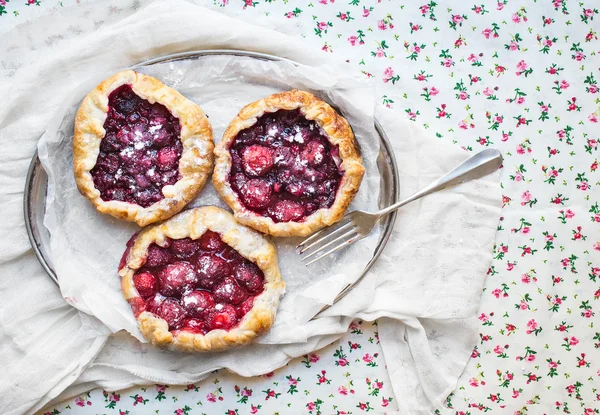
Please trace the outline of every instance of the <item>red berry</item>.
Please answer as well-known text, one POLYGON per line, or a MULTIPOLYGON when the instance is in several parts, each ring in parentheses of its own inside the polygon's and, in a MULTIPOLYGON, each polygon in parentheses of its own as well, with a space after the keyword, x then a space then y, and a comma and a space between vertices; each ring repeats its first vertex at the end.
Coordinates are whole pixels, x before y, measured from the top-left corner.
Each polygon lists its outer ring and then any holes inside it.
POLYGON ((145 266, 150 267, 157 267, 165 265, 172 261, 172 257, 169 252, 165 249, 155 244, 149 246, 146 259, 145 266))
POLYGON ((240 190, 242 195, 243 201, 248 207, 258 209, 266 207, 270 203, 272 196, 272 186, 263 180, 259 179, 252 179, 245 183, 240 190))
POLYGON ((155 314, 158 308, 162 303, 165 299, 166 298, 159 293, 156 293, 155 295, 146 300, 146 310, 155 314))
POLYGON ((199 286, 204 288, 211 289, 217 285, 222 279, 231 274, 231 266, 222 258, 210 255, 202 255, 197 260, 196 265, 199 275, 199 286))
POLYGON ((309 141, 303 149, 301 153, 301 158, 307 161, 309 165, 315 166, 319 166, 325 159, 325 148, 323 144, 317 141, 309 141))
POLYGON ((160 283, 160 293, 166 296, 175 296, 181 294, 195 286, 197 282, 197 275, 192 265, 186 262, 174 262, 176 263, 166 265, 158 274, 158 278, 160 283))
POLYGON ((228 304, 217 304, 214 310, 210 312, 206 321, 208 327, 212 330, 219 329, 228 330, 234 327, 237 323, 237 316, 236 311, 234 307, 228 304))
POLYGON ((225 247, 225 243, 221 239, 218 233, 208 230, 200 237, 199 242, 201 249, 209 251, 215 251, 223 249, 225 247))
POLYGON ((247 294, 239 286, 233 278, 227 277, 214 289, 214 297, 216 301, 224 303, 228 303, 232 304, 237 305, 244 301, 247 297, 247 294))
POLYGON ((255 294, 262 291, 264 284, 264 279, 262 271, 254 264, 250 262, 246 262, 235 268, 233 275, 240 285, 244 287, 251 293, 255 294))
POLYGON ((168 298, 160 305, 156 312, 156 314, 165 320, 168 324, 170 330, 180 328, 186 316, 186 312, 183 308, 178 301, 172 298, 168 298))
POLYGON ((212 309, 215 304, 213 297, 208 291, 195 290, 186 294, 181 298, 181 302, 183 306, 190 315, 194 317, 202 317, 206 311, 212 309))
POLYGON ((272 149, 258 145, 253 145, 244 149, 242 153, 243 167, 246 173, 251 176, 261 176, 268 172, 272 167, 274 163, 274 152, 272 149))
POLYGON ((147 272, 143 272, 133 275, 133 281, 136 288, 141 297, 145 299, 151 296, 157 292, 158 287, 156 279, 151 273, 147 272))
POLYGON ((187 259, 200 249, 199 243, 189 238, 173 240, 170 247, 171 252, 179 259, 187 259))
POLYGON ((303 206, 293 201, 289 200, 280 200, 276 205, 268 210, 277 222, 281 222, 298 221, 304 217, 304 210, 303 206))
POLYGON ((172 169, 178 164, 178 160, 179 156, 175 148, 173 147, 163 147, 158 152, 158 157, 157 162, 159 170, 163 171, 172 169))
POLYGON ((183 325, 182 330, 188 331, 194 333, 200 334, 204 334, 205 332, 205 323, 203 320, 192 318, 188 318, 190 319, 186 319, 183 325))
POLYGON ((244 301, 241 305, 237 307, 237 315, 239 319, 240 319, 252 309, 254 300, 255 297, 250 297, 244 301))

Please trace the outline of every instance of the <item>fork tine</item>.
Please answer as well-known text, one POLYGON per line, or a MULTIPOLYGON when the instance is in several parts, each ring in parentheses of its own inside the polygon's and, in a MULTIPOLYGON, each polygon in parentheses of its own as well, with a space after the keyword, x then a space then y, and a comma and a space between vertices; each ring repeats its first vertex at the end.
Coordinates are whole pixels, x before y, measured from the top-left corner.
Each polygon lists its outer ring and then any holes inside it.
POLYGON ((345 216, 342 220, 328 227, 322 229, 311 235, 296 246, 298 248, 302 247, 320 236, 324 237, 328 234, 335 230, 336 229, 331 229, 335 226, 339 227, 343 222, 346 226, 346 224, 351 222, 351 221, 344 223, 349 217, 345 216))
POLYGON ((316 250, 305 257, 303 257, 303 260, 307 260, 311 257, 320 252, 321 252, 326 248, 339 241, 344 239, 353 237, 353 236, 358 233, 353 229, 349 231, 334 239, 330 241, 326 244, 316 250))
POLYGON ((362 239, 365 236, 356 235, 360 237, 355 239, 351 239, 342 243, 328 251, 316 258, 305 264, 305 266, 307 266, 338 250, 347 246, 358 240, 362 239))
POLYGON ((341 231, 345 230, 349 227, 353 226, 353 223, 351 221, 341 226, 337 227, 334 229, 329 229, 329 232, 324 235, 320 238, 317 239, 307 246, 304 246, 299 253, 301 254, 307 251, 312 247, 323 242, 334 235, 340 232, 341 231))

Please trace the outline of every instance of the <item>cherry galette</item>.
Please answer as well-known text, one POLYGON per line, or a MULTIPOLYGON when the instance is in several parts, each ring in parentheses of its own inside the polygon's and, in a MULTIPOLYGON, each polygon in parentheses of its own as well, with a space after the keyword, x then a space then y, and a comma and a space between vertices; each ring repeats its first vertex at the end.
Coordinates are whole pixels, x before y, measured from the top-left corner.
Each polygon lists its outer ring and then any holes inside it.
POLYGON ((233 209, 236 219, 240 222, 268 234, 279 236, 304 236, 341 219, 358 190, 364 174, 359 148, 348 122, 329 105, 308 92, 293 90, 288 92, 277 93, 245 106, 227 128, 222 139, 215 149, 216 162, 213 180, 215 187, 227 204, 233 209))
POLYGON ((168 218, 178 212, 199 193, 211 172, 213 164, 213 138, 211 125, 200 107, 173 89, 168 87, 155 78, 129 70, 118 73, 100 84, 85 97, 76 115, 73 144, 74 174, 79 191, 91 201, 101 213, 107 213, 115 217, 135 222, 141 226, 168 218))
POLYGON ((184 351, 215 351, 246 344, 268 330, 273 323, 280 298, 286 290, 278 268, 276 248, 263 235, 237 223, 229 212, 216 207, 203 207, 185 211, 160 224, 146 228, 131 238, 119 266, 122 290, 138 321, 140 329, 146 339, 158 347, 184 351))

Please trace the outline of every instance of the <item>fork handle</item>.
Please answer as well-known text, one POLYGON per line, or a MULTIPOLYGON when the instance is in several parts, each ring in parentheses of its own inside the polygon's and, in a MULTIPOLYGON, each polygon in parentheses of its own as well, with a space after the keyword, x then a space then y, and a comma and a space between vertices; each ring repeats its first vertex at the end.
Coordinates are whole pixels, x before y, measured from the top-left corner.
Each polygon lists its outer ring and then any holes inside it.
POLYGON ((432 193, 470 180, 483 177, 495 171, 501 166, 503 159, 501 153, 495 149, 486 149, 474 155, 443 176, 409 197, 378 212, 378 216, 382 217, 413 201, 432 193))

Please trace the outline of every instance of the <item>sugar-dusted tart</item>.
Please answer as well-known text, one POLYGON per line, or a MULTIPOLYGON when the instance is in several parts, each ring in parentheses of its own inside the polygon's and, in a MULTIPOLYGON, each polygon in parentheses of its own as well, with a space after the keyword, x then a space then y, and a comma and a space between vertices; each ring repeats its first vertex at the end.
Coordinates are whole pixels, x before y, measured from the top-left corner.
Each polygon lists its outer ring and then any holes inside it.
POLYGON ((211 206, 187 210, 160 224, 147 227, 130 239, 119 268, 122 290, 134 313, 144 337, 155 346, 174 350, 196 352, 221 350, 247 344, 272 327, 281 296, 285 290, 278 265, 276 248, 265 236, 236 222, 230 212, 211 206))
POLYGON ((233 211, 237 220, 262 232, 277 236, 304 236, 341 219, 359 189, 364 173, 359 147, 349 123, 327 103, 308 92, 294 90, 271 95, 245 106, 228 126, 222 139, 215 148, 215 168, 212 181, 220 195, 233 211))
POLYGON ((211 172, 213 165, 213 135, 211 125, 201 108, 175 90, 165 85, 157 79, 131 70, 127 70, 116 74, 100 84, 85 97, 76 115, 73 142, 73 158, 75 178, 79 191, 93 203, 98 211, 122 219, 135 222, 141 226, 168 218, 178 212, 199 193, 211 172))

